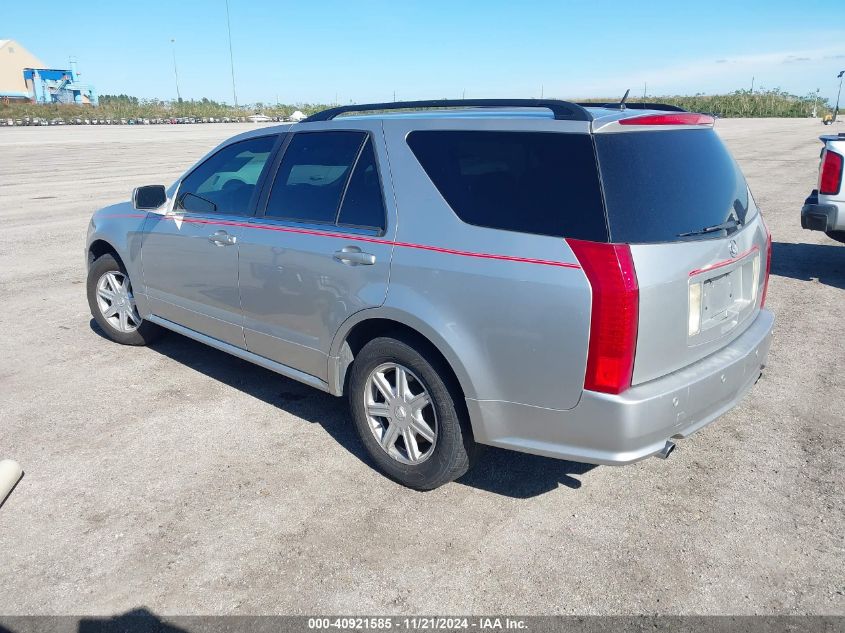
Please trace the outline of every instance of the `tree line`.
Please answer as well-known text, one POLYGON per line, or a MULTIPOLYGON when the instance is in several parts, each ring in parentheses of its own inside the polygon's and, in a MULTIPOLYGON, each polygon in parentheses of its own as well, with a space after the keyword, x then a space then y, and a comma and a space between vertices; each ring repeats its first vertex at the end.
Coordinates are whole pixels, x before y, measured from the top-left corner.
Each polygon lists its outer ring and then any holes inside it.
MULTIPOLYGON (((281 104, 255 103, 236 107, 206 98, 170 100, 144 99, 124 94, 115 95, 105 94, 100 97, 95 115, 91 107, 72 104, 46 104, 18 103, 0 104, 0 118, 36 117, 45 118, 68 118, 92 116, 99 118, 125 119, 194 117, 199 118, 245 117, 258 112, 273 117, 286 117, 298 109, 307 115, 332 106, 328 104, 307 103, 281 104)), ((633 98, 628 101, 660 102, 679 106, 690 111, 711 113, 723 117, 757 118, 762 117, 810 117, 815 106, 819 118, 832 110, 830 103, 811 94, 804 96, 793 95, 779 89, 767 90, 739 90, 729 94, 713 95, 698 94, 694 95, 650 96, 641 99, 633 98)), ((593 102, 618 102, 618 97, 588 99, 593 102)))

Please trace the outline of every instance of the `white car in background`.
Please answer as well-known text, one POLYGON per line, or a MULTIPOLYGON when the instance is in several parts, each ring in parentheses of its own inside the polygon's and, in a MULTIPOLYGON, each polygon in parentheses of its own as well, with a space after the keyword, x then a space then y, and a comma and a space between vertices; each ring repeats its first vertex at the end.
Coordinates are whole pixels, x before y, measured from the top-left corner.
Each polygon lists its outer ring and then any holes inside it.
POLYGON ((262 114, 257 113, 247 117, 249 122, 256 123, 270 122, 272 119, 267 116, 262 114))
POLYGON ((832 239, 845 243, 845 187, 843 187, 843 171, 845 167, 845 133, 841 132, 837 135, 824 135, 819 138, 824 144, 821 154, 819 173, 818 188, 813 190, 801 210, 801 225, 803 229, 823 231, 832 239))

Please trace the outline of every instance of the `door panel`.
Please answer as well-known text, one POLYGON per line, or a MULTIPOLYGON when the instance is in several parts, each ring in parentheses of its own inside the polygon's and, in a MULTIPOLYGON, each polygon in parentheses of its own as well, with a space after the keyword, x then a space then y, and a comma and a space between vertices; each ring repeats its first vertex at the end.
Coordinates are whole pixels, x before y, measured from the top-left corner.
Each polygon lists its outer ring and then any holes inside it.
POLYGON ((392 245, 388 243, 371 243, 355 241, 356 235, 330 234, 301 226, 294 227, 270 220, 263 220, 261 225, 268 228, 247 228, 244 232, 240 248, 240 284, 247 349, 325 380, 327 372, 327 356, 333 338, 340 325, 348 316, 361 309, 381 305, 386 295, 392 245), (361 255, 372 255, 373 264, 364 264, 338 259, 348 254, 351 249, 361 255), (297 231, 304 229, 314 233, 288 232, 292 228, 297 231))
POLYGON ((289 141, 270 188, 263 213, 246 227, 240 241, 239 278, 247 350, 326 380, 330 345, 342 322, 356 311, 383 304, 386 296, 393 245, 391 236, 395 230, 394 209, 385 179, 387 161, 380 124, 373 122, 355 130, 310 131, 295 133, 289 141))
POLYGON ((238 347, 244 348, 243 323, 238 286, 238 241, 246 221, 252 214, 273 154, 280 140, 279 135, 266 135, 230 143, 210 155, 182 179, 173 205, 174 211, 164 215, 151 213, 146 222, 142 242, 142 270, 153 313, 178 324, 238 347))
POLYGON ((149 214, 142 243, 142 268, 152 313, 189 328, 239 347, 244 347, 242 319, 238 289, 238 249, 237 240, 243 229, 237 226, 221 225, 220 221, 243 223, 244 218, 232 216, 186 216, 149 214))

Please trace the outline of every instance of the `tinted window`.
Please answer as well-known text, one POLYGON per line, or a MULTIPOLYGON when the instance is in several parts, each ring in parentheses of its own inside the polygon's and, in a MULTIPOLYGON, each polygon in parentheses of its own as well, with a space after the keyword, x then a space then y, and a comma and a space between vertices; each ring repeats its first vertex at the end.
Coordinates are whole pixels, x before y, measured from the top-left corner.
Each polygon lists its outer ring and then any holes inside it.
POLYGON ((179 189, 178 208, 196 212, 211 212, 233 214, 247 214, 251 212, 250 203, 257 184, 277 137, 273 136, 265 136, 234 143, 220 150, 205 161, 184 179, 179 189))
POLYGON ((597 134, 595 139, 604 188, 611 239, 615 242, 644 243, 725 237, 724 231, 684 238, 678 236, 720 224, 731 218, 744 222, 748 209, 748 192, 745 178, 715 132, 709 129, 597 134))
POLYGON ((372 142, 368 139, 355 166, 344 197, 338 218, 338 224, 352 226, 379 228, 384 229, 385 214, 381 186, 372 142))
POLYGON ((466 131, 417 131, 409 134, 408 143, 427 174, 456 214, 466 223, 506 230, 600 241, 607 241, 607 232, 593 147, 589 134, 581 134, 466 131))
POLYGON ((358 132, 316 132, 295 134, 289 144, 275 178, 265 213, 266 216, 284 218, 307 222, 335 222, 341 197, 353 164, 358 154, 366 135, 358 132))

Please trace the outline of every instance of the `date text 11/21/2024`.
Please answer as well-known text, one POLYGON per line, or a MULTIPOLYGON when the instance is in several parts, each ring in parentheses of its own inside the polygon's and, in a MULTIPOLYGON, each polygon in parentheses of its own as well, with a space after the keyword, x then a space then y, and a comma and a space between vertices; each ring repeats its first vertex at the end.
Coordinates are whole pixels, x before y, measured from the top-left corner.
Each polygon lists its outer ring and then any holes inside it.
POLYGON ((527 623, 523 620, 515 618, 491 617, 477 617, 473 618, 459 617, 448 617, 423 616, 419 617, 366 617, 308 618, 308 625, 309 630, 392 630, 405 631, 428 630, 443 630, 447 631, 462 630, 527 630, 527 623))

